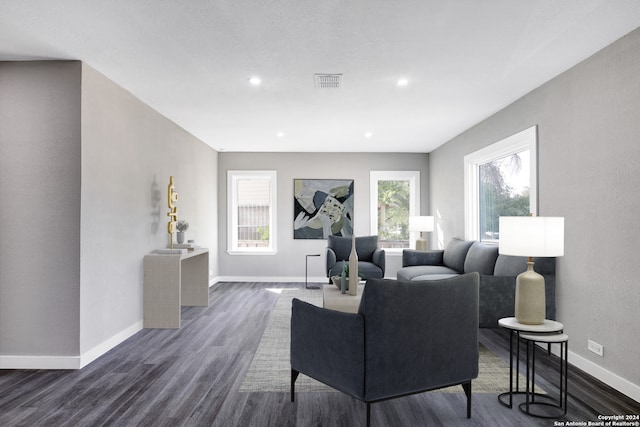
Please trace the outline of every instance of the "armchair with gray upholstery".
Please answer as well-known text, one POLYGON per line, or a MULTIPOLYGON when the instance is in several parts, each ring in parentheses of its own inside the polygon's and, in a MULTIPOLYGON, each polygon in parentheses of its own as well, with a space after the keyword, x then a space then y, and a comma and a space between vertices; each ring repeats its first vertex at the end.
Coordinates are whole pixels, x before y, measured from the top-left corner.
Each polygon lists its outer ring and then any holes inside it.
MULTIPOLYGON (((364 279, 377 278, 383 278, 385 273, 385 251, 378 247, 378 236, 363 236, 361 237, 356 237, 356 250, 358 257, 358 269, 359 273, 364 279)), ((349 237, 344 237, 329 235, 327 241, 326 265, 327 277, 331 278, 342 273, 345 264, 348 264, 349 256, 351 252, 352 244, 352 239, 349 237)))
POLYGON ((367 426, 370 426, 370 407, 372 403, 454 385, 462 385, 467 397, 467 418, 471 417, 471 381, 477 377, 479 356, 478 329, 479 273, 469 273, 452 278, 432 281, 428 283, 404 282, 386 279, 368 279, 363 293, 358 313, 347 313, 321 308, 296 299, 292 300, 291 337, 291 402, 295 401, 295 379, 302 373, 366 403, 367 407, 367 426))

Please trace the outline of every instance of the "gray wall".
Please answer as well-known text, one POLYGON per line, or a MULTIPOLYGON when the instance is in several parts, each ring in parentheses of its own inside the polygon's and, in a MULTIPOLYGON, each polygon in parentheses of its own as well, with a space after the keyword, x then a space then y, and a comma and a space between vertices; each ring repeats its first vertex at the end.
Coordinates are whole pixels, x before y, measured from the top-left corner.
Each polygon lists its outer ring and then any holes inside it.
POLYGON ((210 268, 214 277, 217 273, 217 152, 194 137, 88 66, 83 64, 82 119, 82 133, 81 312, 81 353, 88 351, 106 339, 134 325, 142 319, 143 277, 142 260, 144 255, 168 244, 167 223, 167 189, 169 178, 173 174, 178 195, 178 217, 191 223, 186 236, 202 246, 210 248, 210 268))
POLYGON ((0 247, 0 356, 45 354, 53 356, 77 355, 79 350, 80 207, 81 143, 80 103, 81 95, 81 65, 73 62, 50 62, 22 63, 0 62, 0 247))
POLYGON ((557 318, 564 323, 570 339, 573 361, 597 375, 617 382, 617 387, 632 391, 637 400, 640 396, 640 343, 640 294, 636 277, 637 263, 638 213, 640 209, 640 142, 640 30, 636 30, 570 70, 557 77, 431 153, 431 207, 437 213, 445 242, 455 236, 464 237, 463 156, 538 123, 538 178, 539 216, 565 216, 565 256, 558 259, 557 318), (604 345, 604 359, 587 351, 587 338, 604 345))
POLYGON ((0 196, 3 200, 0 215, 0 362, 13 355, 35 367, 56 355, 87 363, 142 327, 143 255, 167 244, 167 187, 170 174, 174 176, 179 199, 179 216, 192 224, 187 237, 210 249, 211 278, 217 275, 217 152, 180 128, 89 67, 79 62, 0 63, 0 196), (34 362, 33 356, 47 356, 34 362))
MULTIPOLYGON (((369 193, 370 170, 419 170, 421 174, 421 213, 428 213, 428 154, 356 153, 236 153, 224 152, 219 154, 218 180, 219 184, 219 237, 220 275, 224 278, 232 277, 249 278, 254 277, 258 280, 274 280, 278 278, 285 280, 304 280, 306 254, 321 253, 321 258, 309 258, 309 277, 322 278, 327 276, 324 271, 326 240, 293 240, 293 180, 297 178, 319 179, 323 178, 354 179, 355 216, 354 221, 356 235, 370 235, 369 193), (227 170, 277 170, 277 255, 228 255, 227 248, 227 170)), ((393 278, 400 265, 400 256, 387 256, 387 275, 393 278)))

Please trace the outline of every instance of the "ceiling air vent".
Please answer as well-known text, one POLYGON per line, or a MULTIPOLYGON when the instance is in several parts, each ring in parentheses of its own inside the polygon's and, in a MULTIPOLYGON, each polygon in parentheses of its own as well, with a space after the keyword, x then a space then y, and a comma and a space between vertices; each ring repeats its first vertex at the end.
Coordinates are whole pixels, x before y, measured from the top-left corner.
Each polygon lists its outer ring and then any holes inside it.
POLYGON ((314 74, 314 80, 316 88, 325 89, 337 89, 341 88, 343 84, 342 79, 342 74, 314 74))

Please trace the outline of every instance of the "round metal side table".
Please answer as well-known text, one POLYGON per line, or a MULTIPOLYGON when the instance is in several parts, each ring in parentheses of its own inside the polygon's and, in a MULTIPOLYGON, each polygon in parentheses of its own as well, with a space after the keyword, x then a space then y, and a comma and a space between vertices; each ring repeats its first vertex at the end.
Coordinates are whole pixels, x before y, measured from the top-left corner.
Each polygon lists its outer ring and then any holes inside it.
POLYGON ((567 411, 568 383, 568 335, 563 333, 557 334, 523 334, 519 337, 526 342, 527 361, 526 372, 527 372, 526 389, 526 400, 519 405, 520 410, 525 413, 534 417, 552 419, 565 415, 567 411), (559 395, 557 404, 553 402, 553 398, 548 395, 534 393, 535 381, 536 343, 541 343, 549 345, 556 344, 560 344, 559 383, 559 395), (542 407, 560 408, 564 412, 550 413, 542 413, 538 411, 532 412, 532 408, 539 408, 542 407), (547 401, 535 401, 536 396, 544 397, 547 401), (529 367, 531 365, 531 376, 529 367))
MULTIPOLYGON (((503 405, 509 408, 513 408, 513 394, 527 394, 530 390, 520 390, 519 382, 520 346, 520 338, 521 334, 536 335, 542 335, 561 334, 564 327, 562 323, 556 321, 545 319, 543 323, 539 325, 532 325, 519 323, 515 317, 499 318, 498 325, 510 331, 510 346, 509 379, 510 383, 508 392, 501 393, 498 397, 499 402, 503 405), (514 389, 514 352, 515 354, 516 367, 515 390, 514 389)), ((536 393, 531 389, 532 397, 536 395, 547 397, 546 394, 536 393)))

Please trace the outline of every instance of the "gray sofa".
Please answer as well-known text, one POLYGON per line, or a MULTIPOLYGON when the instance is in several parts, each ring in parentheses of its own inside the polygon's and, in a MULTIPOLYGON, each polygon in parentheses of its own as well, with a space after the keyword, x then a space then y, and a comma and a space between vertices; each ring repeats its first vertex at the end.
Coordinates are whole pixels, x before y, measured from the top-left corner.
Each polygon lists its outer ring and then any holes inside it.
MULTIPOLYGON (((514 316, 514 304, 516 276, 527 269, 527 258, 499 255, 497 245, 453 238, 444 250, 419 251, 407 249, 403 250, 402 267, 397 274, 397 279, 403 281, 420 281, 441 279, 456 276, 463 273, 475 272, 480 273, 479 327, 497 327, 499 318, 514 316)), ((545 277, 546 318, 556 320, 555 292, 556 283, 555 276, 555 258, 534 258, 534 270, 545 277)))
POLYGON ((471 381, 477 377, 479 368, 478 327, 478 296, 479 274, 473 273, 433 282, 428 286, 415 282, 403 282, 386 279, 368 279, 357 313, 346 313, 318 307, 296 299, 292 301, 290 357, 291 365, 291 402, 295 396, 295 381, 299 373, 303 373, 367 404, 367 425, 370 424, 370 404, 407 395, 454 385, 462 385, 467 397, 467 417, 471 417, 471 381))

